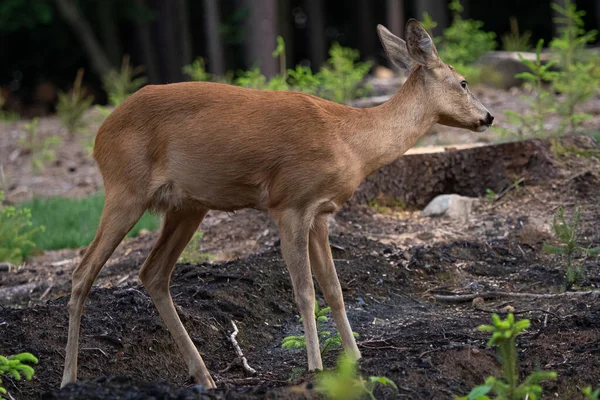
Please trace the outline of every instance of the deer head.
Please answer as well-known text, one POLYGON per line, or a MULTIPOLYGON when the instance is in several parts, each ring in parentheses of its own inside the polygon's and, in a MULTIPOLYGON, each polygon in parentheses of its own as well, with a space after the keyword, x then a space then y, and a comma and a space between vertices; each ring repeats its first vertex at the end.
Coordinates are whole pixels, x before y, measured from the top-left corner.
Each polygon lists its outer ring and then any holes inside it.
POLYGON ((482 132, 491 126, 494 118, 483 104, 473 95, 468 86, 467 80, 452 67, 444 63, 439 56, 431 38, 419 22, 414 19, 410 19, 405 27, 406 42, 393 34, 382 25, 378 25, 378 34, 388 57, 395 65, 411 74, 416 74, 418 79, 422 84, 425 95, 422 101, 427 104, 429 111, 435 115, 436 122, 444 125, 468 129, 473 131, 482 132))

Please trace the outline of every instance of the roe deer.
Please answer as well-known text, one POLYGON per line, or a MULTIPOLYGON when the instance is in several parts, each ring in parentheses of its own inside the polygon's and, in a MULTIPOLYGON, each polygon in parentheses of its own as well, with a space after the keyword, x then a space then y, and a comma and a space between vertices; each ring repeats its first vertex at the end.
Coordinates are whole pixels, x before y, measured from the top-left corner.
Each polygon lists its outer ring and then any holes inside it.
POLYGON ((125 101, 103 122, 96 137, 94 155, 104 180, 106 200, 97 233, 72 277, 72 293, 68 304, 69 326, 64 373, 61 387, 76 380, 80 322, 86 297, 98 273, 119 243, 147 209, 165 213, 160 235, 140 271, 140 278, 177 345, 194 380, 208 387, 215 387, 215 383, 177 314, 169 290, 170 277, 177 259, 209 210, 230 211, 243 208, 266 210, 278 225, 282 255, 290 275, 296 302, 303 320, 309 370, 322 369, 314 311, 315 297, 313 272, 331 310, 345 350, 354 359, 361 358, 345 310, 344 301, 329 246, 327 215, 337 210, 367 176, 398 158, 436 123, 482 132, 492 124, 493 116, 471 93, 464 78, 440 59, 429 35, 417 21, 410 19, 406 26, 406 43, 379 24, 378 33, 390 61, 411 73, 406 82, 388 102, 376 107, 361 109, 335 103, 302 93, 255 90, 214 83, 182 83, 144 87, 125 101))

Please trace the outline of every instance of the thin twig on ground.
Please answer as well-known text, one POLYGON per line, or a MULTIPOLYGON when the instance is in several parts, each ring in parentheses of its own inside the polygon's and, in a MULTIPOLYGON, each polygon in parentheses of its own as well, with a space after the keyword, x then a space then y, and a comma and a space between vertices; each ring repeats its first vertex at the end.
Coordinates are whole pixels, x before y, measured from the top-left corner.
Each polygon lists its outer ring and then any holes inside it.
POLYGON ((479 297, 483 299, 506 298, 523 298, 546 299, 569 297, 584 297, 588 296, 596 298, 596 297, 600 297, 600 290, 590 290, 592 291, 572 292, 567 292, 551 294, 525 293, 494 291, 477 293, 461 294, 431 294, 431 297, 439 301, 449 303, 458 303, 467 302, 479 297))
POLYGON ((43 293, 39 298, 38 301, 42 301, 50 292, 53 287, 53 284, 51 284, 43 293))
POLYGON ((557 314, 549 310, 537 309, 532 309, 515 311, 499 310, 495 310, 478 307, 474 308, 479 311, 491 314, 508 314, 510 313, 516 315, 536 312, 539 313, 545 314, 545 321, 547 321, 548 315, 550 315, 558 319, 562 318, 557 314))
MULTIPOLYGON (((493 201, 495 203, 503 197, 510 191, 514 189, 524 182, 524 177, 521 177, 507 188, 502 191, 501 193, 497 194, 493 201)), ((496 204, 491 208, 495 208, 500 204, 496 204)))
POLYGON ((561 186, 564 187, 564 185, 578 178, 591 172, 593 172, 592 171, 588 169, 574 174, 571 176, 567 178, 562 182, 561 186))
POLYGON ((97 351, 104 355, 106 358, 110 358, 107 353, 100 348, 95 347, 93 348, 83 348, 80 350, 85 351, 97 351))
POLYGON ((236 339, 236 337, 239 332, 238 327, 232 319, 231 323, 233 327, 234 331, 229 338, 233 346, 236 351, 237 355, 236 359, 231 362, 226 368, 220 371, 220 373, 227 372, 232 366, 241 361, 241 363, 245 371, 251 374, 256 374, 256 370, 249 366, 248 362, 243 353, 236 339))

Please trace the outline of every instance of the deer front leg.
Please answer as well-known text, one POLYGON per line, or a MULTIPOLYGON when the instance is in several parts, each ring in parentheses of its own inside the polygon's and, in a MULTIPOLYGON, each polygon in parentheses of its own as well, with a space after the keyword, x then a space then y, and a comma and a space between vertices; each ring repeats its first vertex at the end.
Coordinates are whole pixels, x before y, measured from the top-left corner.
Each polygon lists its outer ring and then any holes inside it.
POLYGON ((311 268, 314 272, 320 287, 329 306, 331 308, 334 320, 341 337, 343 346, 347 354, 355 360, 359 359, 361 355, 356 343, 353 333, 346 314, 342 292, 338 277, 335 268, 328 238, 327 214, 322 214, 316 217, 310 232, 309 247, 311 268))
POLYGON ((290 275, 298 308, 302 317, 308 358, 308 367, 310 371, 322 368, 322 361, 321 357, 314 311, 315 303, 315 293, 309 261, 308 246, 308 240, 311 218, 304 213, 293 210, 286 210, 274 215, 279 228, 282 254, 290 275))

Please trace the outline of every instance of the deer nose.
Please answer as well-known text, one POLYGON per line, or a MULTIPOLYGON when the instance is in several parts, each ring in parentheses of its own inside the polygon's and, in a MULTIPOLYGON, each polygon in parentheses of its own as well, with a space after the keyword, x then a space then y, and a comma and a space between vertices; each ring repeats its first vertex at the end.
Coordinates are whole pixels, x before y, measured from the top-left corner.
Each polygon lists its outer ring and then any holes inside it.
POLYGON ((491 126, 493 122, 494 118, 494 116, 493 116, 488 112, 486 117, 484 121, 484 124, 491 126))

